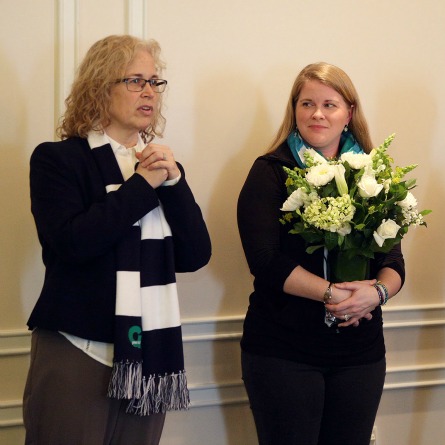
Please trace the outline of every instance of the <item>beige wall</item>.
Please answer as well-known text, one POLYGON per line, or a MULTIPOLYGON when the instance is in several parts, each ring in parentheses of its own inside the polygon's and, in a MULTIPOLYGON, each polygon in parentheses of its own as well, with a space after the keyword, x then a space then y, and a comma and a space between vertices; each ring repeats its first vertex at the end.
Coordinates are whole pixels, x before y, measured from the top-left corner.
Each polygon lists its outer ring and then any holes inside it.
POLYGON ((442 200, 445 183, 441 165, 445 162, 445 58, 445 3, 439 1, 325 0, 314 2, 304 0, 161 0, 1 0, 0 31, 0 136, 3 161, 0 165, 0 224, 0 444, 22 444, 21 397, 28 364, 29 338, 24 325, 36 299, 43 279, 40 251, 29 209, 28 186, 28 161, 33 148, 41 141, 50 140, 76 65, 92 42, 108 34, 127 32, 160 40, 168 67, 167 124, 164 141, 171 146, 182 163, 210 228, 214 253, 210 265, 197 273, 179 278, 186 350, 194 407, 186 413, 175 413, 168 417, 163 444, 255 445, 253 425, 240 379, 238 343, 252 282, 241 249, 236 226, 235 208, 238 194, 252 161, 262 152, 281 120, 291 84, 297 72, 308 63, 323 60, 339 65, 351 76, 361 96, 376 145, 391 133, 398 133, 390 151, 399 165, 420 164, 412 176, 419 179, 415 193, 422 208, 433 208, 428 227, 411 231, 403 245, 407 263, 407 283, 398 297, 392 300, 385 313, 385 330, 388 348, 388 378, 376 426, 377 444, 435 444, 445 433, 445 330, 443 220, 442 200))

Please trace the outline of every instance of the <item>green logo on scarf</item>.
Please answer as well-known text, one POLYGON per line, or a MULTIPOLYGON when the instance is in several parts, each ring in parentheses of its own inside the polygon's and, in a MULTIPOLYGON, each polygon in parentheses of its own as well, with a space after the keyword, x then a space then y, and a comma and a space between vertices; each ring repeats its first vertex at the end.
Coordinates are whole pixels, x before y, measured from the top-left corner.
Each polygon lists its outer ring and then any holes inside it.
POLYGON ((135 325, 130 328, 128 332, 128 336, 129 340, 133 347, 139 348, 140 349, 141 348, 141 344, 142 334, 141 336, 142 331, 141 327, 137 325, 135 325))

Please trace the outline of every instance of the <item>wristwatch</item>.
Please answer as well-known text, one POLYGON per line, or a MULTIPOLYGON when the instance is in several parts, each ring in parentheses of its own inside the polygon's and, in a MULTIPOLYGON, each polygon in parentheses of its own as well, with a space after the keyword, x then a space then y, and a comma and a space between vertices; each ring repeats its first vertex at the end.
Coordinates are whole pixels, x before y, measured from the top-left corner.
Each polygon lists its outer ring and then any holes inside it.
POLYGON ((325 292, 323 296, 323 300, 324 304, 329 304, 329 303, 332 298, 332 291, 331 289, 332 283, 329 283, 329 285, 325 292))

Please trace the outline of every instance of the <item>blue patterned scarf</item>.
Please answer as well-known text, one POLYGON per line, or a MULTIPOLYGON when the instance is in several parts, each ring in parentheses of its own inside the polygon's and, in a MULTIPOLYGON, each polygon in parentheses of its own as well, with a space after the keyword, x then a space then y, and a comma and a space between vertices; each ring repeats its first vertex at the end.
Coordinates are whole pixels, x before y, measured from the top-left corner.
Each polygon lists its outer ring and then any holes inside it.
MULTIPOLYGON (((302 139, 297 129, 296 131, 290 133, 287 139, 287 142, 294 157, 297 163, 300 168, 306 168, 304 157, 304 153, 308 148, 312 148, 302 139)), ((344 153, 348 152, 359 153, 364 153, 363 149, 359 145, 350 131, 342 133, 339 146, 340 148, 339 156, 344 153)), ((315 150, 322 156, 323 156, 322 152, 315 150)))

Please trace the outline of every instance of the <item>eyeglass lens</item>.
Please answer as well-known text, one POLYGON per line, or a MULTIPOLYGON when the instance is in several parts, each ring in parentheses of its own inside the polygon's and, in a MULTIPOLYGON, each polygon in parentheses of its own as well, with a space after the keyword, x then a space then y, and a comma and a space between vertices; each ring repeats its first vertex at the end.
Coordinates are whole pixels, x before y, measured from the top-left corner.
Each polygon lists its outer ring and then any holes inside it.
POLYGON ((160 79, 153 79, 147 80, 140 78, 131 78, 127 79, 124 79, 125 82, 129 91, 137 92, 142 91, 145 87, 148 82, 150 86, 155 92, 160 93, 164 91, 167 83, 167 81, 160 79))

